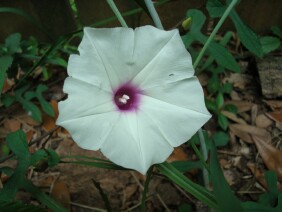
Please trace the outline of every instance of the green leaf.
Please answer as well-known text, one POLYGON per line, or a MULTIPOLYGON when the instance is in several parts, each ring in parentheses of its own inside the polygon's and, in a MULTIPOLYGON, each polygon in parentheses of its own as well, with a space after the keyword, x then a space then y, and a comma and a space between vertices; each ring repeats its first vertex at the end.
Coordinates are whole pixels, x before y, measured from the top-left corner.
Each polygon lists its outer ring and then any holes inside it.
POLYGON ((247 202, 243 202, 242 205, 242 207, 245 209, 242 211, 247 212, 279 212, 279 210, 277 210, 268 206, 263 205, 255 202, 251 202, 249 201, 247 202))
POLYGON ((219 209, 221 211, 232 211, 236 212, 243 211, 243 209, 241 205, 239 200, 235 197, 234 193, 231 190, 228 184, 225 179, 219 164, 218 161, 217 155, 216 148, 213 142, 211 144, 211 153, 210 166, 211 178, 213 185, 213 192, 215 196, 218 203, 219 209))
POLYGON ((199 10, 195 9, 191 9, 189 10, 188 10, 186 14, 186 18, 187 18, 191 17, 192 19, 192 23, 190 27, 190 31, 194 33, 200 32, 205 22, 206 18, 204 14, 199 10))
POLYGON ((18 52, 20 49, 21 34, 19 33, 15 33, 13 34, 12 34, 5 39, 5 46, 7 49, 9 54, 11 55, 18 52))
POLYGON ((259 202, 264 205, 266 206, 270 206, 274 207, 276 205, 279 192, 278 188, 277 187, 277 181, 278 181, 276 173, 273 171, 268 171, 266 172, 265 173, 265 177, 268 187, 268 192, 264 193, 265 194, 260 195, 259 202))
POLYGON ((28 113, 35 121, 42 122, 42 118, 41 113, 38 107, 33 103, 29 101, 21 101, 21 103, 23 107, 28 113))
POLYGON ((13 169, 10 167, 1 167, 0 170, 0 172, 2 172, 8 176, 10 177, 10 175, 11 177, 14 172, 14 169, 13 169))
POLYGON ((218 76, 217 74, 213 74, 209 80, 208 79, 208 83, 207 88, 210 94, 213 94, 219 91, 220 89, 220 79, 219 81, 218 76))
MULTIPOLYGON (((44 85, 40 84, 37 87, 35 92, 31 91, 26 92, 24 96, 26 101, 31 102, 28 100, 34 99, 32 98, 37 98, 40 103, 42 108, 44 112, 53 117, 55 116, 55 113, 51 105, 43 98, 43 94, 42 93, 48 90, 48 87, 44 85)), ((41 117, 41 112, 40 114, 40 119, 41 117)))
MULTIPOLYGON (((221 39, 219 43, 221 44, 219 45, 225 46, 226 46, 226 45, 232 37, 233 36, 233 32, 229 31, 228 32, 227 31, 222 39, 221 39)), ((211 54, 208 59, 207 59, 203 65, 200 70, 201 70, 201 71, 206 69, 213 63, 214 59, 214 58, 211 54)))
POLYGON ((218 202, 215 200, 213 195, 207 190, 203 187, 193 182, 181 173, 172 165, 166 162, 156 165, 156 166, 160 171, 163 174, 167 177, 172 181, 178 185, 183 189, 191 194, 199 200, 210 207, 216 209, 218 209, 218 202))
POLYGON ((223 130, 227 130, 229 124, 228 120, 224 115, 220 113, 219 115, 218 113, 218 123, 223 130))
POLYGON ((213 140, 215 145, 218 146, 223 146, 227 145, 229 141, 229 137, 227 133, 221 131, 219 132, 218 132, 212 136, 212 140, 213 140))
POLYGON ((40 171, 45 171, 48 167, 52 167, 56 165, 60 162, 60 158, 54 150, 50 149, 41 149, 32 154, 31 159, 31 164, 35 167, 35 171, 42 172, 40 171))
POLYGON ((224 99, 223 94, 219 92, 217 95, 216 100, 216 106, 218 110, 220 110, 224 104, 224 99))
POLYGON ((22 211, 35 212, 43 212, 46 211, 42 208, 38 207, 34 205, 29 204, 25 204, 18 201, 0 201, 0 207, 2 212, 16 211, 18 212, 22 211))
POLYGON ((256 55, 262 58, 263 52, 260 41, 258 37, 253 30, 252 30, 246 25, 243 22, 235 11, 233 11, 235 10, 231 11, 230 16, 236 28, 240 40, 245 47, 251 52, 256 55))
POLYGON ((6 108, 12 105, 16 100, 16 98, 15 97, 8 94, 3 94, 1 98, 2 103, 4 104, 6 108))
POLYGON ((265 177, 268 187, 269 191, 274 192, 272 193, 277 193, 278 195, 279 191, 277 186, 278 180, 277 176, 275 172, 276 171, 268 171, 266 172, 265 173, 265 177))
POLYGON ((107 169, 120 170, 129 170, 125 168, 117 165, 113 163, 109 162, 105 163, 107 162, 100 162, 84 161, 62 161, 60 162, 66 163, 82 165, 94 167, 107 169))
MULTIPOLYGON (((258 37, 253 30, 252 30, 246 25, 243 22, 234 9, 230 12, 230 15, 229 15, 232 20, 234 24, 239 37, 243 45, 251 52, 260 57, 262 57, 263 53, 259 38, 258 37)), ((207 4, 207 10, 208 10, 211 17, 220 17, 226 9, 226 5, 224 5, 218 0, 209 0, 207 4)), ((231 0, 226 1, 230 4, 231 0)))
POLYGON ((203 163, 200 161, 175 161, 171 163, 177 170, 183 173, 194 169, 202 169, 203 167, 203 163))
POLYGON ((209 100, 210 99, 205 99, 205 104, 208 109, 214 112, 217 112, 216 108, 216 104, 215 101, 209 100))
POLYGON ((60 158, 59 156, 54 150, 50 149, 46 149, 46 150, 48 153, 48 163, 49 167, 51 167, 55 166, 60 162, 60 158))
POLYGON ((67 63, 64 59, 59 57, 55 57, 55 58, 48 59, 47 62, 49 62, 49 63, 54 65, 58 65, 64 68, 67 68, 67 63))
POLYGON ((221 90, 223 94, 224 93, 230 94, 232 91, 233 87, 231 83, 225 83, 222 88, 221 90))
POLYGON ((272 28, 271 26, 271 29, 274 35, 279 36, 277 37, 282 38, 282 33, 281 29, 277 26, 273 26, 272 28))
POLYGON ((6 73, 9 67, 12 65, 13 59, 10 55, 4 55, 6 56, 1 56, 0 59, 0 98, 1 96, 1 95, 4 83, 6 77, 6 73))
POLYGON ((208 0, 207 5, 206 3, 206 8, 208 11, 210 16, 213 17, 218 17, 222 16, 227 7, 228 6, 223 5, 221 1, 217 0, 208 0))
POLYGON ((23 93, 29 88, 29 85, 26 85, 20 88, 15 91, 15 97, 18 102, 21 103, 22 107, 27 111, 29 115, 31 115, 32 118, 37 121, 40 122, 42 121, 42 118, 41 113, 39 109, 35 104, 30 101, 29 100, 36 96, 36 93, 32 91, 29 91, 25 93, 24 97, 22 97, 23 93))
POLYGON ((25 133, 21 130, 19 130, 14 132, 13 132, 7 135, 6 141, 9 147, 19 159, 20 160, 26 159, 27 156, 29 156, 28 146, 28 142, 27 142, 25 133))
POLYGON ((262 37, 261 36, 260 41, 262 48, 263 53, 266 54, 279 48, 281 44, 280 39, 279 39, 276 37, 268 36, 264 36, 266 37, 262 37))
POLYGON ((236 106, 232 104, 227 104, 224 106, 224 110, 228 111, 232 113, 237 114, 238 110, 236 106))
POLYGON ((178 208, 178 212, 192 212, 192 208, 191 205, 185 203, 181 204, 178 208))
MULTIPOLYGON (((234 58, 229 52, 227 49, 226 49, 221 45, 214 42, 211 42, 207 50, 215 59, 218 64, 223 66, 228 69, 234 72, 239 73, 240 71, 240 67, 239 65, 234 58)), ((205 43, 206 40, 201 40, 201 42, 205 43)))
POLYGON ((36 89, 36 94, 37 94, 36 96, 38 99, 42 107, 43 111, 49 115, 50 116, 54 117, 55 115, 55 113, 51 105, 43 98, 42 94, 43 92, 48 90, 48 87, 44 85, 40 84, 36 89))
POLYGON ((17 167, 14 172, 14 173, 10 178, 4 185, 3 189, 1 190, 0 191, 0 200, 6 201, 10 201, 14 199, 16 195, 17 191, 20 187, 24 178, 25 173, 30 164, 30 155, 28 150, 28 146, 25 134, 22 130, 17 130, 19 131, 13 132, 11 133, 7 136, 6 141, 10 148, 14 153, 18 159, 19 162, 17 167))

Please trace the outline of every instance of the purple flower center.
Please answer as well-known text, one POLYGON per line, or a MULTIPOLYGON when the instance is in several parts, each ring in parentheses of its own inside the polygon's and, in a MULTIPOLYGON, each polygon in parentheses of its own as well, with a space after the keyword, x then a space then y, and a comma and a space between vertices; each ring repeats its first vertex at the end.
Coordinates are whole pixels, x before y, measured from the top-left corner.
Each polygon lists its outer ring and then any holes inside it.
POLYGON ((126 83, 122 85, 112 93, 114 93, 114 95, 113 100, 118 109, 121 111, 127 112, 128 111, 134 111, 138 109, 140 101, 140 94, 142 94, 141 90, 136 86, 133 85, 129 83, 126 83))

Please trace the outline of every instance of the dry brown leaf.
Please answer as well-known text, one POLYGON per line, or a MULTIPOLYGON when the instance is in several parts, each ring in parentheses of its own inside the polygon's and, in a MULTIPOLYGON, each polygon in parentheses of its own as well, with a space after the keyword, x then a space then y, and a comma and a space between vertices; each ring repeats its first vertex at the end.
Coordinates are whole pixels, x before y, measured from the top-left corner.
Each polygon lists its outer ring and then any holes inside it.
POLYGON ((60 203, 61 203, 69 212, 71 208, 70 203, 70 192, 68 186, 62 181, 59 180, 54 183, 54 184, 51 191, 51 195, 54 199, 60 203))
POLYGON ((136 184, 131 184, 127 186, 126 186, 124 190, 125 195, 125 199, 128 200, 135 194, 138 189, 138 185, 136 184))
POLYGON ((224 82, 228 82, 234 85, 233 86, 233 87, 241 89, 245 89, 245 87, 249 84, 251 84, 253 79, 252 80, 252 76, 245 74, 239 73, 241 74, 235 73, 230 73, 230 75, 224 78, 223 81, 224 82))
POLYGON ((19 119, 19 120, 31 126, 39 126, 40 124, 39 122, 35 121, 32 117, 27 114, 23 115, 17 118, 19 119))
POLYGON ((255 104, 251 102, 246 101, 242 101, 233 100, 229 101, 228 101, 225 103, 226 105, 229 104, 235 105, 237 108, 238 113, 240 113, 250 111, 255 104))
POLYGON ((276 123, 276 127, 280 129, 281 131, 282 129, 282 113, 280 112, 273 112, 265 114, 276 123))
POLYGON ((265 164, 269 170, 271 170, 275 171, 280 181, 281 179, 282 181, 282 151, 275 148, 275 147, 268 143, 264 140, 257 136, 252 136, 254 142, 265 164))
POLYGON ((25 133, 26 135, 27 141, 30 142, 31 141, 34 134, 34 131, 32 130, 30 130, 25 133))
POLYGON ((268 117, 276 122, 278 122, 282 123, 282 113, 278 112, 271 112, 266 114, 268 117))
POLYGON ((7 78, 6 78, 4 82, 3 88, 2 89, 2 93, 5 93, 12 88, 12 86, 16 83, 14 81, 7 78))
POLYGON ((239 93, 233 90, 232 90, 230 94, 231 99, 234 101, 241 101, 242 99, 239 94, 239 93))
POLYGON ((6 119, 4 122, 4 126, 9 132, 13 132, 19 130, 21 128, 21 124, 18 120, 14 119, 6 119))
POLYGON ((188 156, 187 155, 182 147, 176 147, 170 156, 167 160, 167 162, 179 161, 188 160, 188 156))
POLYGON ((264 128, 266 128, 272 125, 273 121, 271 121, 265 114, 261 114, 257 116, 255 122, 257 127, 264 128))
POLYGON ((282 101, 274 100, 270 100, 268 101, 264 100, 264 101, 273 111, 276 110, 282 111, 282 101))
POLYGON ((265 179, 264 176, 263 172, 259 169, 258 168, 254 163, 249 162, 248 161, 247 166, 255 177, 258 182, 266 189, 267 189, 267 184, 265 179))
POLYGON ((221 167, 225 168, 223 169, 228 169, 232 166, 231 162, 225 159, 220 159, 219 162, 221 167))
POLYGON ((221 111, 221 113, 227 117, 229 119, 237 123, 242 124, 247 124, 242 118, 238 118, 236 114, 235 116, 235 114, 228 111, 221 111))
POLYGON ((268 142, 272 141, 271 140, 271 136, 270 133, 266 130, 265 129, 249 125, 241 124, 232 124, 228 126, 231 132, 240 138, 244 141, 248 143, 253 143, 253 141, 251 137, 251 135, 254 135, 259 137, 268 142))
POLYGON ((205 73, 204 72, 202 73, 198 76, 198 78, 200 82, 200 83, 203 87, 207 85, 209 80, 209 76, 205 73))

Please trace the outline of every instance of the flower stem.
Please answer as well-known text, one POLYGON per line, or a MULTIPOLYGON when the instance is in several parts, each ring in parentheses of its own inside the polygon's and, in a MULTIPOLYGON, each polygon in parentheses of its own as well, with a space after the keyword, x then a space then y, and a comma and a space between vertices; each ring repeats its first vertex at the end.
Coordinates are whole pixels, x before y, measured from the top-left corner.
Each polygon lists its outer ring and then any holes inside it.
MULTIPOLYGON (((201 150, 204 162, 205 165, 208 158, 208 154, 206 145, 202 129, 201 128, 198 132, 198 134, 200 142, 201 150)), ((205 168, 204 166, 203 171, 203 178, 204 184, 206 188, 209 188, 209 174, 206 166, 205 168)))
POLYGON ((238 1, 239 0, 232 0, 231 4, 229 5, 222 16, 212 32, 205 44, 201 50, 193 65, 194 69, 197 67, 204 54, 210 43, 214 38, 219 29, 222 25, 225 20, 235 5, 238 1))
POLYGON ((107 2, 116 16, 120 23, 123 27, 128 27, 124 19, 116 6, 113 0, 107 0, 107 2))
POLYGON ((163 30, 164 29, 160 19, 157 13, 153 3, 151 0, 145 0, 145 3, 152 18, 157 28, 158 28, 163 30))
POLYGON ((146 208, 145 207, 146 196, 148 191, 149 184, 152 176, 154 166, 151 166, 147 173, 146 180, 144 185, 144 189, 142 193, 141 209, 141 212, 144 212, 146 208))

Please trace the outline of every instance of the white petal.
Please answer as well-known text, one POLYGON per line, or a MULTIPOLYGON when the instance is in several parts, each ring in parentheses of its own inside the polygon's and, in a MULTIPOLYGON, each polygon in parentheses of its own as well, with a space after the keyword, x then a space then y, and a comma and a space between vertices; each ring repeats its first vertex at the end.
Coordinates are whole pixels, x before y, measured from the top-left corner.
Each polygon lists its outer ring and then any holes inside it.
POLYGON ((204 114, 209 114, 209 113, 206 108, 204 100, 204 95, 203 90, 200 84, 198 79, 195 76, 190 78, 178 81, 173 83, 165 84, 158 86, 153 88, 145 89, 144 93, 149 96, 171 104, 174 105, 188 109, 194 110, 204 114))
POLYGON ((107 91, 111 91, 112 89, 108 75, 103 62, 98 53, 96 49, 92 44, 92 38, 86 34, 85 30, 85 34, 78 48, 80 55, 71 55, 69 59, 68 64, 67 71, 68 69, 68 75, 85 82, 98 86, 107 91))
POLYGON ((68 94, 68 98, 66 100, 59 102, 59 109, 60 113, 57 122, 57 124, 61 125, 61 123, 67 120, 74 119, 80 117, 84 117, 89 115, 93 115, 107 112, 116 111, 116 108, 114 104, 112 99, 112 95, 110 92, 106 92, 97 87, 92 85, 73 78, 69 76, 65 81, 63 91, 68 94))
POLYGON ((92 47, 97 51, 98 56, 102 62, 105 70, 107 74, 108 78, 111 83, 112 89, 116 88, 120 84, 130 80, 131 62, 134 40, 134 33, 133 29, 129 28, 114 28, 110 29, 104 28, 100 29, 96 28, 87 28, 87 26, 84 30, 85 35, 84 36, 88 38, 90 42, 92 47))
POLYGON ((110 82, 112 88, 116 88, 120 84, 129 81, 133 79, 145 88, 154 84, 160 84, 162 80, 169 81, 167 82, 174 81, 192 76, 194 72, 191 62, 191 58, 184 46, 177 30, 167 31, 160 30, 151 26, 138 27, 134 31, 129 28, 97 29, 95 28, 84 28, 85 36, 88 40, 87 44, 91 43, 91 50, 95 49, 96 56, 101 60, 110 82), (154 79, 155 76, 158 80, 154 79))
MULTIPOLYGON (((141 110, 149 116, 159 128, 160 130, 171 145, 174 147, 178 146, 190 139, 210 118, 211 116, 204 106, 204 99, 195 98, 190 98, 189 94, 183 93, 179 89, 179 93, 173 93, 168 91, 169 93, 164 95, 156 96, 150 94, 152 93, 146 93, 151 96, 142 95, 142 103, 141 110)), ((178 83, 171 83, 171 86, 177 86, 178 83)), ((196 90, 196 93, 201 96, 200 92, 196 90)), ((183 84, 191 84, 186 82, 183 84)), ((161 92, 156 91, 157 94, 161 92)))
POLYGON ((106 113, 98 114, 82 117, 65 120, 59 123, 59 125, 67 129, 72 136, 74 141, 81 147, 85 149, 92 150, 96 150, 100 149, 102 144, 104 143, 112 129, 114 125, 117 125, 119 114, 116 112, 110 112, 106 113))
MULTIPOLYGON (((146 54, 145 49, 151 57, 151 59, 141 71, 137 75, 133 80, 133 82, 140 86, 143 90, 144 89, 160 85, 165 83, 174 82, 186 78, 192 77, 194 73, 190 54, 187 52, 179 34, 177 30, 167 31, 167 32, 154 29, 146 30, 143 27, 141 32, 143 37, 147 35, 148 39, 150 35, 150 30, 152 31, 152 36, 155 32, 156 40, 152 39, 152 43, 150 43, 152 50, 140 47, 139 52, 145 55, 146 54), (158 51, 152 55, 150 52, 155 48, 154 43, 158 41, 160 38, 159 42, 163 42, 161 48, 158 46, 156 47, 158 51), (166 34, 166 39, 158 37, 159 34, 166 34)), ((142 42, 141 36, 136 42, 142 42)))
POLYGON ((109 159, 118 164, 124 167, 134 169, 138 171, 144 175, 152 164, 160 163, 166 160, 166 159, 171 153, 173 149, 170 145, 165 139, 162 134, 148 116, 144 115, 142 111, 138 111, 138 113, 122 113, 117 126, 116 124, 106 140, 103 144, 101 150, 109 159))

